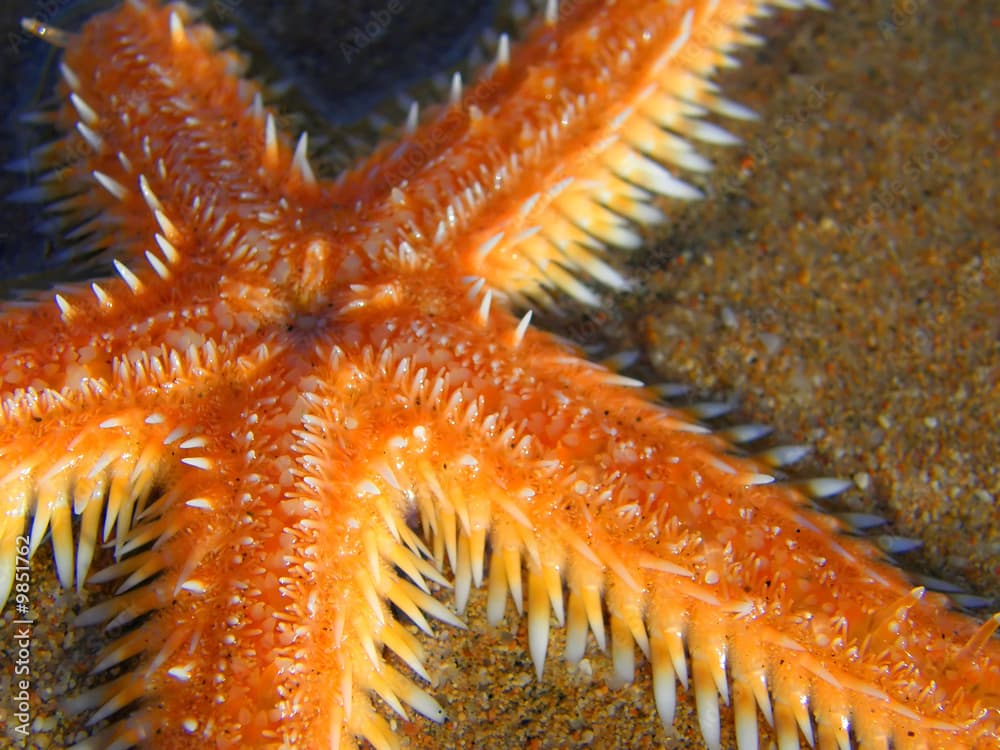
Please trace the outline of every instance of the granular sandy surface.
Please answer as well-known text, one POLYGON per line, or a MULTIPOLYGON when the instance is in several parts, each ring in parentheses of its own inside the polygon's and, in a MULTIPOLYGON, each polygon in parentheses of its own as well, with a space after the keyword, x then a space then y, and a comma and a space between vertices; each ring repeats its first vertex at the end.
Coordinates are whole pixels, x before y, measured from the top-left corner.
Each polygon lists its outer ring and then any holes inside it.
MULTIPOLYGON (((857 486, 842 501, 852 509, 884 515, 892 523, 881 531, 920 539, 924 547, 901 557, 907 568, 959 583, 980 596, 1000 599, 1000 415, 1000 232, 996 218, 1000 75, 997 60, 997 16, 988 2, 839 2, 835 13, 780 14, 762 26, 768 44, 741 56, 745 67, 724 76, 726 94, 760 113, 758 123, 725 123, 746 141, 739 148, 709 151, 719 169, 699 182, 709 199, 689 206, 671 205, 672 220, 626 263, 637 283, 635 293, 610 297, 601 312, 573 319, 568 331, 584 342, 615 341, 645 353, 645 376, 689 384, 697 398, 739 399, 736 420, 769 423, 782 441, 810 443, 816 451, 798 467, 802 474, 851 477, 857 486)), ((467 634, 440 626, 437 640, 427 645, 439 684, 434 692, 451 718, 442 728, 422 721, 398 725, 409 748, 608 748, 699 747, 692 705, 681 704, 675 738, 667 738, 654 713, 645 666, 634 685, 616 691, 606 686, 608 659, 596 654, 573 670, 556 657, 547 664, 543 684, 535 681, 522 622, 489 629, 480 608, 472 607, 467 634)), ((54 587, 47 554, 40 554, 35 567, 40 622, 33 640, 38 723, 26 747, 62 747, 79 731, 53 711, 58 697, 76 690, 100 637, 65 625, 82 603, 54 587)), ((11 244, 22 219, 8 208, 0 225, 11 244)), ((10 720, 7 706, 0 706, 0 723, 10 720)))

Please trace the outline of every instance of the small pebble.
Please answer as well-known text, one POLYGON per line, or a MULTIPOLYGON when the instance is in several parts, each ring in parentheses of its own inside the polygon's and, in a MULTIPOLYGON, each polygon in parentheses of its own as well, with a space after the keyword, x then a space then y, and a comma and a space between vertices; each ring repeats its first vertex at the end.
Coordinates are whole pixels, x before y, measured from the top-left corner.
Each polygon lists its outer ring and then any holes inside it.
POLYGON ((871 479, 869 473, 865 472, 859 472, 853 475, 853 480, 858 489, 863 491, 867 491, 871 484, 871 479))

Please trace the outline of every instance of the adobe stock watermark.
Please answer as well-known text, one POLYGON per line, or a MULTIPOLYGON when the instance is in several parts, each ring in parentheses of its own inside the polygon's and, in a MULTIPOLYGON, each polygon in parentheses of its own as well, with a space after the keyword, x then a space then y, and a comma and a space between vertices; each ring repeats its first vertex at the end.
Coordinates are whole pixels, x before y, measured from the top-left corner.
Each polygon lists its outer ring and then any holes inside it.
POLYGON ((894 0, 889 14, 878 22, 877 26, 883 41, 887 41, 896 35, 899 31, 915 22, 919 13, 928 7, 928 0, 894 0))
POLYGON ((403 6, 401 0, 390 0, 383 8, 370 11, 366 22, 353 28, 350 33, 349 38, 341 41, 339 47, 345 61, 349 63, 353 57, 359 54, 367 47, 375 42, 385 34, 395 17, 403 13, 403 6))
POLYGON ((31 577, 29 553, 30 549, 29 537, 23 535, 16 538, 16 557, 13 589, 11 599, 15 607, 16 617, 12 622, 13 630, 11 634, 13 661, 12 665, 13 675, 11 682, 12 689, 10 697, 13 721, 10 726, 15 736, 26 739, 29 735, 32 722, 31 709, 32 686, 31 651, 32 638, 35 622, 31 617, 31 577))
POLYGON ((242 4, 242 0, 212 0, 210 7, 220 21, 229 21, 237 18, 237 11, 242 4))
POLYGON ((937 129, 929 145, 908 157, 899 175, 894 179, 883 183, 874 193, 861 219, 847 228, 848 234, 861 243, 867 242, 875 236, 880 220, 887 215, 903 201, 909 191, 924 174, 935 168, 942 156, 949 151, 958 139, 960 133, 950 125, 940 125, 937 129))
MULTIPOLYGON (((745 148, 746 169, 751 173, 769 164, 783 142, 789 139, 798 131, 807 125, 810 120, 826 107, 832 96, 821 83, 810 85, 800 103, 777 117, 765 133, 753 137, 745 148)), ((715 191, 718 195, 729 196, 743 193, 746 180, 733 173, 718 182, 715 191)))

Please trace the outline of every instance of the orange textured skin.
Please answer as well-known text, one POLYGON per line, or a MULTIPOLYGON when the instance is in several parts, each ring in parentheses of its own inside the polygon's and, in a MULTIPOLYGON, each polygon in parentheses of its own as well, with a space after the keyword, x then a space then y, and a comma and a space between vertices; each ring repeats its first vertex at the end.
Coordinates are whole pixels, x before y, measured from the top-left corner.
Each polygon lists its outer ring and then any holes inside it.
MULTIPOLYGON (((722 692, 749 738, 766 719, 783 743, 813 736, 821 749, 851 739, 864 747, 995 748, 1000 737, 1000 646, 990 627, 949 610, 944 597, 919 590, 790 486, 760 483, 767 468, 730 454, 730 446, 543 332, 521 328, 509 307, 555 286, 577 293, 571 273, 601 275, 597 252, 578 247, 585 199, 634 215, 646 200, 609 172, 628 172, 632 147, 646 139, 651 85, 708 106, 713 94, 689 81, 710 74, 760 3, 573 2, 554 24, 543 25, 503 64, 415 131, 335 182, 314 181, 282 135, 267 141, 268 118, 233 53, 219 51, 209 28, 185 24, 185 9, 131 4, 92 19, 68 42, 59 123, 68 134, 46 158, 66 166, 53 187, 72 216, 96 216, 90 228, 127 268, 122 276, 58 290, 59 298, 3 307, 0 331, 0 571, 10 571, 18 535, 30 534, 33 551, 50 528, 62 583, 86 579, 96 540, 114 539, 116 562, 91 580, 120 582, 122 590, 81 617, 87 625, 152 616, 108 647, 100 669, 138 656, 134 670, 72 703, 105 717, 131 705, 122 718, 81 746, 320 748, 394 742, 370 695, 439 718, 439 708, 417 683, 382 660, 384 646, 419 670, 420 644, 392 616, 390 601, 415 620, 457 618, 425 591, 453 575, 460 610, 470 586, 488 579, 493 617, 509 595, 526 607, 539 671, 551 619, 566 626, 577 659, 583 639, 610 640, 617 674, 630 679, 635 646, 652 661, 660 710, 669 724, 674 681, 691 680, 709 745, 722 692)), ((656 181, 639 171, 627 181, 635 187, 656 181)))

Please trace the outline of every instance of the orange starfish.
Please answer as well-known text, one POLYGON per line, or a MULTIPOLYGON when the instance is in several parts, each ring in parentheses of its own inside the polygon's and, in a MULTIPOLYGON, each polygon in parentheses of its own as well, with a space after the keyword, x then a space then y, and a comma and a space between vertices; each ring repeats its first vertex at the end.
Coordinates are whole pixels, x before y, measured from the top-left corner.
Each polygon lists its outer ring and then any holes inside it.
POLYGON ((719 701, 732 702, 739 747, 756 746, 760 716, 773 725, 781 747, 816 740, 821 746, 996 747, 1000 717, 1000 656, 993 617, 982 625, 949 611, 943 598, 914 588, 862 541, 838 535, 839 523, 809 510, 805 498, 679 414, 655 405, 636 383, 596 366, 507 310, 555 287, 592 302, 576 272, 621 287, 625 281, 601 259, 604 247, 635 242, 632 223, 658 220, 650 195, 695 196, 663 166, 705 167, 683 137, 725 141, 725 133, 697 118, 704 108, 739 115, 705 81, 760 7, 753 3, 579 3, 549 16, 513 56, 502 41, 494 70, 442 112, 332 185, 315 180, 302 139, 292 152, 233 56, 179 6, 158 9, 132 2, 70 34, 34 27, 67 48, 63 68, 66 102, 54 118, 70 135, 34 158, 41 164, 73 162, 49 180, 56 210, 94 217, 81 232, 117 251, 119 278, 59 291, 52 300, 5 308, 2 319, 0 598, 9 590, 21 536, 34 552, 50 529, 61 582, 85 581, 98 539, 113 539, 115 562, 88 580, 121 582, 115 596, 82 616, 83 623, 144 621, 108 647, 98 671, 131 660, 131 671, 75 701, 75 708, 118 720, 84 746, 334 747, 362 736, 379 748, 393 746, 393 735, 369 697, 440 719, 440 708, 422 688, 421 644, 394 618, 389 602, 427 631, 426 614, 458 625, 456 616, 428 593, 452 571, 458 611, 488 568, 489 619, 502 618, 507 595, 527 610, 530 647, 541 677, 551 621, 566 626, 568 658, 581 659, 590 633, 601 647, 609 638, 616 675, 630 680, 636 645, 651 660, 658 710, 671 723, 676 685, 692 682, 705 742, 719 746, 719 701), (416 674, 408 677, 382 658, 386 646, 416 674))

